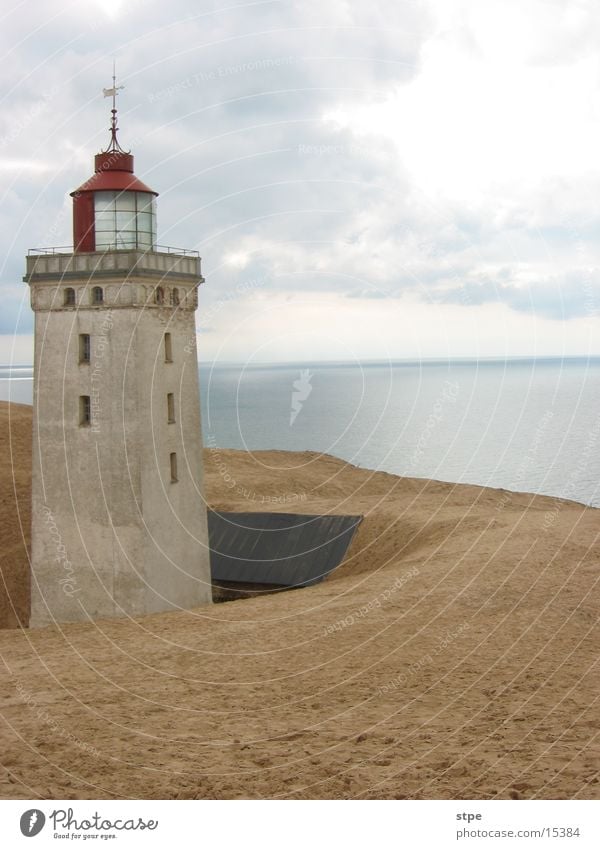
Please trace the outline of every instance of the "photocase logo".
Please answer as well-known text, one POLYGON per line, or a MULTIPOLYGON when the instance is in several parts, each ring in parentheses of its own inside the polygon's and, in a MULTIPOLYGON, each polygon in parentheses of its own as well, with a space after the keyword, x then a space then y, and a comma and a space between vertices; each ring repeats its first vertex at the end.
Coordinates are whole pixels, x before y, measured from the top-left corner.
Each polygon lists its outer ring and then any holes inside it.
POLYGON ((20 820, 20 828, 23 835, 29 837, 35 836, 39 834, 45 825, 45 815, 40 809, 30 809, 23 813, 20 820))
POLYGON ((302 408, 303 402, 307 400, 312 391, 312 387, 311 383, 312 375, 308 369, 300 370, 300 379, 293 381, 293 389, 291 402, 290 423, 290 427, 293 425, 295 420, 302 408))

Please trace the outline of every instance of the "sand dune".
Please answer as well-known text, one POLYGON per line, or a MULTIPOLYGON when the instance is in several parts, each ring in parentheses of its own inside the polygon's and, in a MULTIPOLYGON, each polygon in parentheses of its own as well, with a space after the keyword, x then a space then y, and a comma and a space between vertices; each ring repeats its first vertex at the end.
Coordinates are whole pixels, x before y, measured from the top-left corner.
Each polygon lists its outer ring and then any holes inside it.
MULTIPOLYGON (((597 703, 598 596, 600 512, 570 502, 473 487, 406 479, 355 468, 331 457, 311 453, 206 451, 209 504, 219 509, 362 513, 365 517, 343 565, 329 580, 313 588, 137 620, 105 621, 34 632, 10 629, 0 632, 1 676, 0 789, 1 797, 283 798, 598 798, 597 703)), ((2 456, 0 502, 3 536, 1 565, 5 588, 0 608, 3 625, 14 625, 26 609, 28 594, 26 547, 29 523, 30 409, 16 406, 0 408, 2 456)))

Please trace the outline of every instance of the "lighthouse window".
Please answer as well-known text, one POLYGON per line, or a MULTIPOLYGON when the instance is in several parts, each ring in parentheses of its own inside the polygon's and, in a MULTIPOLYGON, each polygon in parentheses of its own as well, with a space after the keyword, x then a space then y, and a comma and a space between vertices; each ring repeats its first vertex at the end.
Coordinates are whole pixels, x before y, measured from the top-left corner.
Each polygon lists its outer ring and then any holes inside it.
POLYGON ((89 363, 90 361, 91 346, 90 343, 90 334, 79 334, 79 363, 89 363))
POLYGON ((75 296, 75 290, 71 287, 67 287, 64 292, 64 305, 70 306, 71 305, 75 305, 76 301, 75 296))
POLYGON ((170 454, 170 468, 171 482, 173 483, 178 481, 177 464, 177 456, 175 452, 170 454))
POLYGON ((167 398, 168 423, 175 423, 175 410, 174 393, 168 393, 167 398))
POLYGON ((165 333, 164 336, 165 361, 168 363, 173 361, 172 354, 172 342, 170 333, 165 333))
POLYGON ((156 212, 154 196, 146 192, 111 192, 94 192, 95 216, 95 229, 96 249, 122 249, 133 248, 152 249, 156 239, 156 212))
POLYGON ((127 211, 116 211, 116 227, 119 233, 135 233, 136 225, 135 212, 127 211))
POLYGON ((97 286, 92 288, 92 304, 99 305, 103 304, 103 291, 101 287, 97 286))
POLYGON ((179 305, 180 301, 179 295, 179 291, 177 288, 173 288, 173 289, 171 293, 171 305, 175 306, 179 305))
POLYGON ((138 229, 144 238, 150 237, 152 244, 152 237, 156 235, 155 216, 155 204, 153 196, 145 193, 137 193, 137 217, 138 229))
POLYGON ((79 401, 79 420, 80 426, 89 426, 91 421, 91 409, 90 396, 80 396, 79 401))

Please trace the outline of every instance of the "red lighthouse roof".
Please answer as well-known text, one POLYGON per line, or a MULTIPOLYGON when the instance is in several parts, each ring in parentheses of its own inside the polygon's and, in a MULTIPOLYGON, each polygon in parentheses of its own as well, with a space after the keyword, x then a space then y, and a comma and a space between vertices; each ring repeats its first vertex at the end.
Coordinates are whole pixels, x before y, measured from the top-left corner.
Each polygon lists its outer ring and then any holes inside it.
POLYGON ((131 191, 146 192, 158 196, 157 192, 150 188, 133 174, 133 154, 117 149, 109 149, 95 155, 95 174, 70 195, 74 197, 84 192, 107 191, 131 191))

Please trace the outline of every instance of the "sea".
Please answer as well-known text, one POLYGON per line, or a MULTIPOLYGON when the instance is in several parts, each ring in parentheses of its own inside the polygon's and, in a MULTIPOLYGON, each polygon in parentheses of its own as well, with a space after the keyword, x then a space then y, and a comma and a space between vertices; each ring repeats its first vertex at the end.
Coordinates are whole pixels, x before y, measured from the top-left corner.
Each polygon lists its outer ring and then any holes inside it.
MULTIPOLYGON (((600 358, 565 358, 398 361, 390 362, 323 362, 249 365, 237 364, 199 364, 204 439, 207 447, 261 450, 313 451, 333 455, 362 467, 401 475, 558 496, 600 508, 600 358)), ((0 366, 0 400, 32 403, 32 366, 0 366)))

